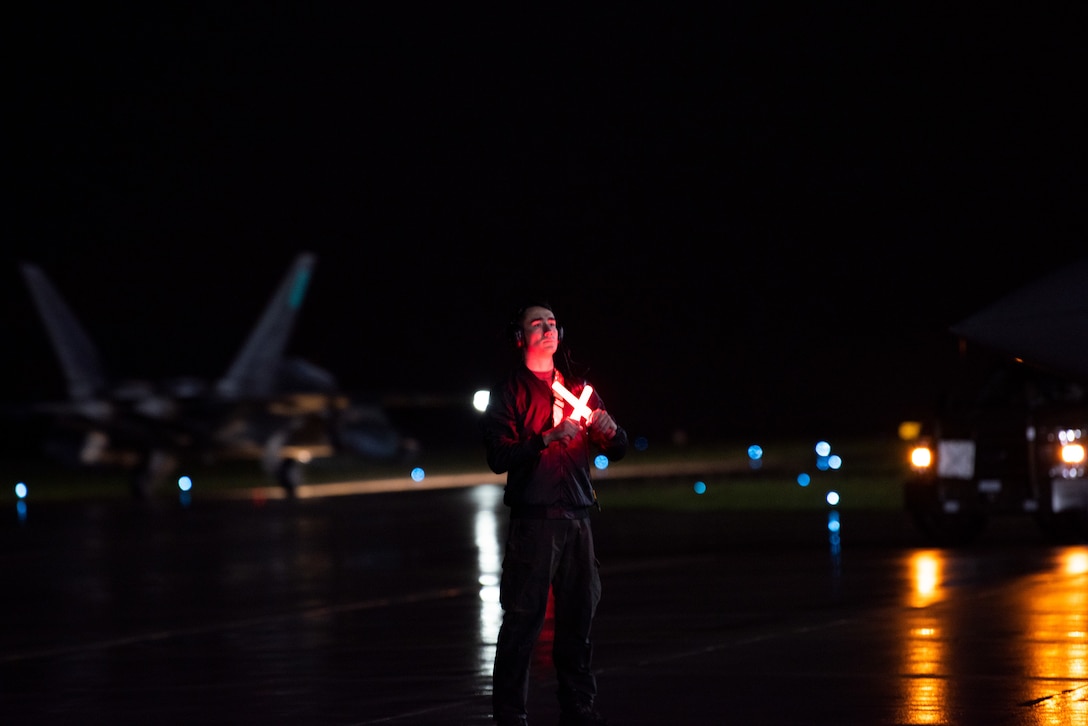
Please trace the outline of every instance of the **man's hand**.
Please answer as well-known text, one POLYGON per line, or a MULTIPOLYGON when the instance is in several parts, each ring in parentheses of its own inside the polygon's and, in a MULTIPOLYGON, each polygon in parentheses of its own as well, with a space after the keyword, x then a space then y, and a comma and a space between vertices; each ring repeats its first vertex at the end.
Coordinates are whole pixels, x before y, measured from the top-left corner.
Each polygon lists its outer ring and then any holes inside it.
POLYGON ((565 445, 567 444, 583 430, 581 426, 569 418, 565 418, 556 426, 546 431, 542 435, 545 445, 549 445, 553 442, 557 441, 565 445))
POLYGON ((594 433, 605 440, 610 440, 615 436, 617 429, 617 425, 613 418, 603 409, 596 409, 590 415, 588 423, 588 428, 591 433, 594 433))

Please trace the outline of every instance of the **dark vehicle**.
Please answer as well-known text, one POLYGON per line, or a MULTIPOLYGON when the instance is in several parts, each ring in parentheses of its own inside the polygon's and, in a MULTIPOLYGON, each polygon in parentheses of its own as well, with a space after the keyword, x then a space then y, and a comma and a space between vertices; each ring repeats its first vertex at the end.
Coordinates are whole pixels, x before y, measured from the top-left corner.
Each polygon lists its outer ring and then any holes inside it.
POLYGON ((961 341, 961 366, 972 369, 950 391, 934 420, 922 422, 909 451, 911 469, 904 486, 905 507, 920 531, 937 544, 963 544, 977 537, 993 517, 1001 515, 1031 516, 1049 538, 1062 543, 1088 541, 1088 474, 1085 450, 1088 445, 1088 263, 1086 259, 1002 300, 952 328, 961 341))
POLYGON ((994 373, 974 400, 950 405, 937 420, 925 423, 910 452, 911 472, 905 483, 905 505, 919 530, 935 542, 949 544, 968 542, 981 533, 991 518, 1000 515, 1026 515, 1034 517, 1044 534, 1058 542, 1088 541, 1088 479, 1084 452, 1088 441, 1088 399, 1085 386, 1014 363, 994 373))

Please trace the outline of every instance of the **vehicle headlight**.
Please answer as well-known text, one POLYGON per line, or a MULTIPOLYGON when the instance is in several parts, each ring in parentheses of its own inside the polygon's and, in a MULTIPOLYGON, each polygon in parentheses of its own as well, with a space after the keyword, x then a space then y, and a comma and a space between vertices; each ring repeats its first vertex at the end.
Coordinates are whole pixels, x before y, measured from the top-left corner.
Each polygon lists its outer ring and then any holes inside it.
POLYGON ((1060 451, 1060 457, 1063 463, 1071 465, 1077 465, 1085 462, 1085 449, 1083 445, 1079 443, 1069 443, 1061 446, 1060 451))
POLYGON ((933 464, 933 453, 931 448, 927 445, 920 445, 911 449, 910 454, 910 461, 913 468, 920 470, 928 469, 933 464))

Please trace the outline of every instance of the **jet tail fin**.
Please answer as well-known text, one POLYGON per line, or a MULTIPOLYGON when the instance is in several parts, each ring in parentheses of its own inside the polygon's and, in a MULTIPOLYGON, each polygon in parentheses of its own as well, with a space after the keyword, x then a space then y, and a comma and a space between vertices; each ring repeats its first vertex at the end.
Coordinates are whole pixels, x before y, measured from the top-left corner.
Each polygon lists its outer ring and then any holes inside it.
POLYGON ((284 351, 298 311, 302 304, 316 260, 312 253, 301 253, 296 257, 277 290, 266 307, 262 316, 225 375, 217 384, 219 394, 230 398, 267 396, 274 392, 284 351))
POLYGON ((65 375, 70 398, 75 401, 90 400, 105 387, 105 382, 100 357, 96 347, 67 304, 39 267, 25 262, 21 267, 22 274, 45 326, 55 352, 65 375))

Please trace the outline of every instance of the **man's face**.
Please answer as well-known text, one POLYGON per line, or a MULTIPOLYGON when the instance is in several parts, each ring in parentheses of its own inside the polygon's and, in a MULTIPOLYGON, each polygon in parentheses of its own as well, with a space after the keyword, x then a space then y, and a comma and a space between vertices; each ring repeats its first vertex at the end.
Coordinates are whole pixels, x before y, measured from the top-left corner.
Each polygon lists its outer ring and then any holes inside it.
POLYGON ((522 319, 522 327, 525 349, 527 354, 554 353, 559 344, 557 323, 554 314, 548 309, 542 306, 532 306, 526 310, 522 319))

